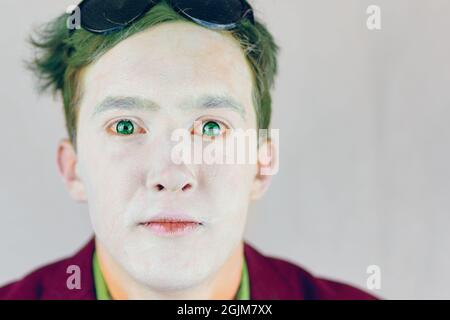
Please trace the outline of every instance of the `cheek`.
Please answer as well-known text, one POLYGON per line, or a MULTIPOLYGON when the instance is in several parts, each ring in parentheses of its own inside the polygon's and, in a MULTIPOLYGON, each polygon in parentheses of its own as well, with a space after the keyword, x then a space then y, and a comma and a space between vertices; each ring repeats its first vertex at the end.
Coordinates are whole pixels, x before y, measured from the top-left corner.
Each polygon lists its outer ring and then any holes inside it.
POLYGON ((254 174, 256 171, 256 165, 229 165, 223 164, 221 165, 202 165, 201 170, 203 178, 200 185, 205 190, 209 197, 218 200, 223 208, 231 209, 231 206, 235 206, 239 207, 244 206, 248 203, 253 181, 254 174))
POLYGON ((137 158, 124 147, 120 152, 118 148, 111 149, 105 146, 101 147, 91 141, 89 148, 87 148, 83 158, 86 175, 83 179, 85 183, 88 196, 89 207, 93 221, 98 219, 98 223, 93 222, 99 227, 115 228, 113 224, 124 219, 123 214, 138 189, 142 183, 142 174, 141 176, 142 165, 137 158))
POLYGON ((203 181, 202 188, 206 188, 206 197, 202 197, 205 206, 212 217, 212 223, 211 227, 213 238, 210 242, 219 241, 217 245, 224 246, 222 245, 235 243, 242 238, 247 219, 248 206, 250 201, 250 193, 252 185, 254 168, 248 165, 215 165, 211 166, 203 165, 201 169, 205 177, 203 181))

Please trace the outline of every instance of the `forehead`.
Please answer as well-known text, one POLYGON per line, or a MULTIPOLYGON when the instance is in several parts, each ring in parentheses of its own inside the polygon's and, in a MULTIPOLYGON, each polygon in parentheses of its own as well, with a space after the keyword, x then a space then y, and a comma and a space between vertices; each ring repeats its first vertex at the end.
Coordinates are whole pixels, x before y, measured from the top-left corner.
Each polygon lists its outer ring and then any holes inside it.
POLYGON ((83 94, 82 105, 86 105, 85 109, 93 108, 94 105, 107 96, 139 96, 152 99, 162 106, 176 105, 190 97, 193 101, 200 96, 207 94, 227 95, 233 98, 247 108, 253 109, 253 104, 251 96, 253 87, 252 72, 238 41, 228 33, 209 30, 191 23, 181 22, 170 22, 161 24, 138 33, 122 41, 108 51, 95 62, 86 68, 83 73, 83 94))

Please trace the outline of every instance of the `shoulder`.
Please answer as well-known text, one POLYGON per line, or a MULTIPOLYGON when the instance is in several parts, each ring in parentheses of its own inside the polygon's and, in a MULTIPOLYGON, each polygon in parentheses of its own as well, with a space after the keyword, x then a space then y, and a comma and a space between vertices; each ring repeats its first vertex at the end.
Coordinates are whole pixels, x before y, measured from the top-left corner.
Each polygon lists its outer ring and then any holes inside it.
POLYGON ((10 283, 0 288, 0 300, 19 299, 40 299, 43 292, 44 285, 51 280, 52 275, 60 273, 64 260, 62 260, 43 266, 31 272, 20 279, 10 283))
POLYGON ((94 246, 94 242, 92 238, 85 246, 74 255, 51 263, 43 266, 29 273, 20 279, 9 283, 0 288, 0 300, 26 300, 49 299, 81 299, 92 295, 92 271, 90 263, 94 246), (67 282, 74 270, 73 266, 79 270, 80 278, 80 284, 79 288, 68 288, 67 282))
POLYGON ((298 299, 321 300, 375 300, 379 298, 353 286, 342 282, 315 276, 311 272, 296 264, 288 260, 266 255, 260 252, 246 242, 245 249, 245 253, 249 270, 249 274, 251 281, 251 288, 253 296, 257 299, 298 299))

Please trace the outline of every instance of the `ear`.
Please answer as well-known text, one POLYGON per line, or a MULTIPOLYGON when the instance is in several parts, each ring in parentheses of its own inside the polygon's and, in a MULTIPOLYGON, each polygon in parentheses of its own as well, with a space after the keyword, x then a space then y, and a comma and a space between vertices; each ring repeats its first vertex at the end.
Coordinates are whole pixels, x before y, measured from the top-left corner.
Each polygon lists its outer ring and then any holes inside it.
POLYGON ((59 173, 62 178, 65 185, 71 197, 75 200, 81 202, 85 202, 87 199, 85 191, 84 185, 79 176, 78 167, 78 162, 76 152, 71 142, 67 139, 63 139, 58 143, 57 156, 57 164, 59 173))
POLYGON ((257 172, 253 183, 253 187, 251 193, 251 200, 256 200, 260 198, 267 190, 269 186, 273 176, 278 172, 279 162, 278 146, 270 139, 265 139, 261 144, 258 149, 258 155, 257 172))

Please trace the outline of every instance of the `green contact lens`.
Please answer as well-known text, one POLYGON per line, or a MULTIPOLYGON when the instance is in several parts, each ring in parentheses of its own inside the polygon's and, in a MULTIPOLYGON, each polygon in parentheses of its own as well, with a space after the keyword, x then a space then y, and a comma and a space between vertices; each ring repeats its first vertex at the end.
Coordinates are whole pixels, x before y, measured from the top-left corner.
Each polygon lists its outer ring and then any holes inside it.
POLYGON ((116 128, 118 134, 125 135, 129 135, 133 133, 134 131, 134 126, 132 122, 128 120, 122 120, 118 122, 116 128))
POLYGON ((212 121, 208 121, 203 127, 203 134, 212 137, 220 135, 220 125, 216 122, 212 121))

